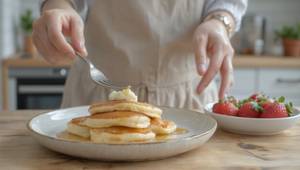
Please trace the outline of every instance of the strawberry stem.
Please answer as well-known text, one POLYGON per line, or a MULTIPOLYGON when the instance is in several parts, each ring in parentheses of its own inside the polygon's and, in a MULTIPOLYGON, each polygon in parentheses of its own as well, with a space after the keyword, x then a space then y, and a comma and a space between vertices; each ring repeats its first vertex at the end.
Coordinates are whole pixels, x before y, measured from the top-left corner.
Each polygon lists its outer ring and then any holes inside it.
POLYGON ((285 98, 286 97, 283 96, 279 97, 277 101, 280 103, 284 103, 285 99, 285 98))

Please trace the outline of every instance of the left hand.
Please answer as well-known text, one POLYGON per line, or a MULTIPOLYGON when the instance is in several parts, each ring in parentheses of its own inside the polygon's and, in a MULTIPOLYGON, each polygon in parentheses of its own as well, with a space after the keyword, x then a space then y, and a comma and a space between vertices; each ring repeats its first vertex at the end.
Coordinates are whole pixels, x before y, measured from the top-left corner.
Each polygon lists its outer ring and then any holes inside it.
POLYGON ((195 54, 196 66, 198 73, 202 78, 200 82, 197 87, 197 91, 200 95, 213 79, 220 70, 221 80, 221 85, 219 91, 219 98, 223 99, 228 92, 234 81, 233 72, 232 60, 234 53, 234 51, 231 45, 229 36, 225 27, 220 21, 213 19, 201 23, 196 30, 194 36, 194 48, 195 54), (205 67, 209 60, 208 68, 205 67))

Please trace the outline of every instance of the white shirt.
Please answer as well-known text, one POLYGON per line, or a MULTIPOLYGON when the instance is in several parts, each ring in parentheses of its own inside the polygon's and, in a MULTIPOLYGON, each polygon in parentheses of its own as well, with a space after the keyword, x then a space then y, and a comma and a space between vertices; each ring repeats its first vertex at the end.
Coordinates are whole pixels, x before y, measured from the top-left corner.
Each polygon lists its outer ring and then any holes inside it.
MULTIPOLYGON (((144 101, 156 105, 194 109, 202 109, 205 104, 217 100, 217 90, 215 84, 211 83, 201 95, 196 94, 196 87, 200 80, 195 67, 195 62, 192 41, 194 31, 201 22, 202 19, 211 12, 217 10, 225 10, 231 13, 234 17, 238 26, 246 7, 247 1, 239 0, 171 0, 100 0, 90 1, 74 0, 74 7, 86 17, 85 31, 86 45, 91 61, 111 80, 117 82, 123 82, 129 84, 134 84, 143 83, 145 87, 137 89, 132 89, 138 96, 140 101, 144 101)), ((90 79, 87 66, 79 60, 72 67, 65 88, 65 90, 62 107, 66 107, 90 104, 99 100, 106 100, 110 91, 100 86, 93 83, 90 79)))

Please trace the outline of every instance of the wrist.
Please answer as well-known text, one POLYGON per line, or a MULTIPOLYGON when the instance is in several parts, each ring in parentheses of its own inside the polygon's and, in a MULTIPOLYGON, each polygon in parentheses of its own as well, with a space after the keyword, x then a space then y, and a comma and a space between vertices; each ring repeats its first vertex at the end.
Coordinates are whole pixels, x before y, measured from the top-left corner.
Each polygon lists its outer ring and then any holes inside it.
POLYGON ((213 28, 223 35, 226 35, 224 36, 229 37, 229 35, 228 31, 224 25, 223 23, 218 20, 214 19, 209 19, 209 20, 202 22, 205 23, 209 24, 211 28, 213 28))
POLYGON ((42 4, 41 5, 41 14, 46 11, 54 9, 62 9, 66 10, 75 11, 75 7, 72 0, 44 0, 42 4))
POLYGON ((209 14, 204 20, 205 21, 213 20, 217 21, 222 24, 226 31, 228 36, 231 37, 233 35, 235 28, 235 21, 232 15, 225 11, 216 11, 214 12, 209 14))

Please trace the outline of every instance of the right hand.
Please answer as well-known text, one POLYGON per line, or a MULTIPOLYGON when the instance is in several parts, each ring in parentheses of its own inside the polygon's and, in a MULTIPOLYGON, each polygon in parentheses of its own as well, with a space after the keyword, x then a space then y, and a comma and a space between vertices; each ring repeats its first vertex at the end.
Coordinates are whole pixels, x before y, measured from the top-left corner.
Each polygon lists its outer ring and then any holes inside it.
POLYGON ((62 62, 71 59, 75 58, 75 51, 79 52, 83 56, 87 56, 87 52, 85 46, 84 31, 84 25, 82 20, 75 10, 57 9, 52 9, 44 11, 39 19, 34 22, 33 27, 33 41, 37 48, 37 49, 46 60, 53 64, 62 62), (70 37, 71 43, 68 43, 65 37, 70 37))

